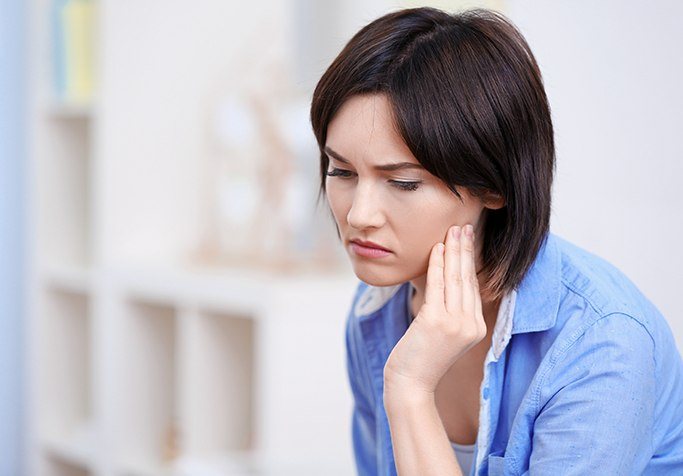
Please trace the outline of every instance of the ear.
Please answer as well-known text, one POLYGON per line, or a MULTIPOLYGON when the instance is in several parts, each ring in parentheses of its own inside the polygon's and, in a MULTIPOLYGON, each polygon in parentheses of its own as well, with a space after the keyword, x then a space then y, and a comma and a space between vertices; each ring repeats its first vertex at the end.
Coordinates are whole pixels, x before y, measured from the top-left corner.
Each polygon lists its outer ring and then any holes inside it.
POLYGON ((504 198, 500 195, 496 193, 492 192, 487 192, 482 199, 485 208, 494 209, 498 209, 503 208, 506 204, 504 198))

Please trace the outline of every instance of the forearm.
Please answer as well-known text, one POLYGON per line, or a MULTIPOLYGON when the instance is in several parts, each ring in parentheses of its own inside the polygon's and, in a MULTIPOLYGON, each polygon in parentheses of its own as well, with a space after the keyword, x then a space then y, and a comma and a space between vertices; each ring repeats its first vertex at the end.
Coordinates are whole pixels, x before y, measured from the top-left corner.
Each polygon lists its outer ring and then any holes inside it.
POLYGON ((397 471, 400 476, 442 476, 446 475, 462 476, 462 472, 453 450, 449 442, 445 429, 438 413, 433 394, 422 394, 413 392, 385 390, 384 399, 385 408, 389 422, 394 455, 397 471))

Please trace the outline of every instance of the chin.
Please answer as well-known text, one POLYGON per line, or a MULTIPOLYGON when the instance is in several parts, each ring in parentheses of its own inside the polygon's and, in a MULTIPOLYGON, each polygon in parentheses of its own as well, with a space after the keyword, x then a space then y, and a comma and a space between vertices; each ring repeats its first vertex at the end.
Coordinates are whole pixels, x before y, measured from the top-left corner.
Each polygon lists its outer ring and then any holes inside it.
POLYGON ((354 268, 355 275, 362 281, 369 285, 381 287, 384 286, 390 286, 406 282, 409 279, 405 276, 395 274, 370 271, 366 269, 358 269, 354 268))

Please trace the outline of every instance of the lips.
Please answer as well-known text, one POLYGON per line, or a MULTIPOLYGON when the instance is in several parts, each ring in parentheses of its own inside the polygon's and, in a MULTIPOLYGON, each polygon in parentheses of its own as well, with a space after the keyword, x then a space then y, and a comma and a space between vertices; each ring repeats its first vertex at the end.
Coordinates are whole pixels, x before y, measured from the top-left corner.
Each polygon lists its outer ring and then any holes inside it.
POLYGON ((385 258, 390 256, 394 253, 380 245, 371 241, 367 241, 359 239, 351 239, 349 242, 349 248, 350 252, 354 257, 365 260, 369 259, 373 260, 385 258))
POLYGON ((389 252, 390 250, 387 249, 373 242, 369 241, 365 241, 357 239, 354 239, 350 242, 358 244, 364 247, 369 248, 385 251, 389 252))

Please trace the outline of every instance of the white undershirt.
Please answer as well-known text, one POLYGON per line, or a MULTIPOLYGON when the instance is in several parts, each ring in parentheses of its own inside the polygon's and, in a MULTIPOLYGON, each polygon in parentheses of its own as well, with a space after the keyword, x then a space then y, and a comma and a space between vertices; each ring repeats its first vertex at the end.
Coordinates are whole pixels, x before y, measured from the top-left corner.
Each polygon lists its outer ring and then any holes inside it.
POLYGON ((456 456, 461 468, 464 475, 468 475, 470 471, 473 461, 475 445, 474 444, 468 445, 464 445, 458 444, 454 442, 450 442, 455 452, 456 456))

